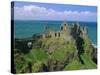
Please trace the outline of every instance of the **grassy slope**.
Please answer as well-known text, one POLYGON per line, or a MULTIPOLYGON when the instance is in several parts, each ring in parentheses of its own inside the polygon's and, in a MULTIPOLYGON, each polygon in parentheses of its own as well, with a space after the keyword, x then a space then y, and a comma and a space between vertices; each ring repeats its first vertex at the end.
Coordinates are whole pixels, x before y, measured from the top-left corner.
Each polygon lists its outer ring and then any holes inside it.
POLYGON ((25 54, 25 59, 32 62, 32 60, 35 61, 33 60, 38 61, 39 61, 43 63, 45 63, 47 60, 48 59, 48 55, 44 52, 44 49, 43 51, 40 47, 40 49, 38 48, 36 49, 32 49, 31 52, 26 55, 25 54))
POLYGON ((81 57, 84 63, 85 64, 81 64, 78 60, 75 59, 70 62, 64 69, 65 70, 74 70, 87 69, 95 69, 97 67, 95 63, 92 61, 90 57, 84 54, 82 54, 81 57))
POLYGON ((23 69, 24 71, 27 67, 29 62, 33 63, 34 61, 34 64, 32 64, 32 68, 35 73, 39 68, 41 65, 41 63, 47 64, 46 63, 48 59, 48 55, 44 52, 45 51, 40 48, 41 49, 36 48, 38 49, 32 49, 29 53, 25 54, 22 54, 22 52, 19 56, 18 52, 15 56, 17 57, 15 58, 16 60, 15 59, 16 65, 17 74, 18 73, 22 72, 23 69), (16 55, 17 55, 18 56, 16 56, 16 55))
POLYGON ((85 52, 80 55, 82 60, 83 60, 85 65, 87 69, 93 69, 97 67, 97 65, 92 61, 91 54, 93 50, 90 45, 91 44, 90 39, 86 36, 84 39, 84 46, 83 44, 85 52))
POLYGON ((18 74, 23 68, 23 66, 26 66, 26 63, 23 56, 25 55, 18 50, 19 49, 14 49, 14 60, 16 67, 17 70, 16 71, 18 74), (23 60, 23 61, 22 62, 22 60, 23 60))
MULTIPOLYGON (((47 64, 47 63, 49 56, 44 50, 40 48, 35 48, 37 49, 33 49, 28 53, 24 55, 20 55, 19 55, 20 57, 16 59, 18 59, 19 60, 15 62, 20 62, 21 62, 17 64, 17 69, 20 70, 25 68, 25 64, 26 66, 28 62, 32 62, 36 61, 35 62, 32 66, 33 73, 34 72, 38 71, 39 68, 40 70, 41 63, 43 63, 47 64), (22 63, 20 59, 21 57, 22 56, 23 57, 24 57, 25 62, 23 62, 22 63)), ((53 39, 47 39, 43 40, 43 44, 48 47, 48 46, 52 47, 53 46, 57 46, 57 47, 51 55, 50 55, 52 59, 61 61, 65 58, 66 54, 66 52, 75 53, 76 51, 75 43, 72 41, 68 43, 65 44, 63 39, 55 39, 51 38, 53 39)), ((63 69, 66 70, 72 70, 87 69, 93 69, 97 67, 95 63, 91 60, 91 57, 89 57, 88 52, 91 52, 89 46, 89 42, 86 38, 85 40, 84 49, 86 50, 85 53, 81 54, 81 57, 84 62, 84 65, 80 63, 77 59, 72 59, 72 61, 63 69)))
POLYGON ((85 65, 87 69, 95 69, 97 66, 96 65, 91 59, 88 55, 82 54, 81 57, 84 62, 85 65))
POLYGON ((52 53, 51 58, 55 60, 60 60, 61 61, 65 58, 66 52, 67 51, 62 48, 60 48, 56 50, 52 53))
POLYGON ((81 62, 80 64, 78 60, 74 59, 63 69, 66 70, 77 70, 84 69, 84 65, 81 64, 81 62))

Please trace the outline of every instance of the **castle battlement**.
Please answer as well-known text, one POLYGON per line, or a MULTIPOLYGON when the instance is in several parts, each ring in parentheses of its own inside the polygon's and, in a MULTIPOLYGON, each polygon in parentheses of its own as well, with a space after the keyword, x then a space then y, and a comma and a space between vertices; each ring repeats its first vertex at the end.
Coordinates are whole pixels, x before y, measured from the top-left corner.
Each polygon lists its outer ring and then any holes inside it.
POLYGON ((78 36, 85 36, 87 33, 87 27, 85 27, 81 28, 79 22, 76 22, 71 28, 69 25, 65 20, 61 25, 59 32, 58 30, 57 32, 52 30, 48 27, 47 26, 46 24, 45 29, 45 30, 47 34, 43 34, 43 38, 48 38, 46 37, 53 38, 68 38, 66 37, 71 36, 76 39, 78 36))

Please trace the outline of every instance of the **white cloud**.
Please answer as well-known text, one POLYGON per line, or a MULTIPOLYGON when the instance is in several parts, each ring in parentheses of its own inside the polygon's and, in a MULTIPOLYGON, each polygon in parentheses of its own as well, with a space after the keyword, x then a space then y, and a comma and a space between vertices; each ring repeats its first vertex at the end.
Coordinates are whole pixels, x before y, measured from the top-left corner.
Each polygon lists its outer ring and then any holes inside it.
POLYGON ((48 9, 44 7, 34 6, 36 5, 32 5, 30 6, 16 7, 15 6, 14 17, 15 19, 19 19, 28 20, 26 19, 31 20, 29 19, 34 20, 66 20, 64 19, 71 20, 84 20, 82 21, 87 20, 93 21, 91 20, 96 20, 97 15, 96 12, 84 11, 78 12, 80 11, 75 10, 77 11, 70 11, 72 10, 68 11, 70 10, 61 11, 57 11, 53 9, 48 9))

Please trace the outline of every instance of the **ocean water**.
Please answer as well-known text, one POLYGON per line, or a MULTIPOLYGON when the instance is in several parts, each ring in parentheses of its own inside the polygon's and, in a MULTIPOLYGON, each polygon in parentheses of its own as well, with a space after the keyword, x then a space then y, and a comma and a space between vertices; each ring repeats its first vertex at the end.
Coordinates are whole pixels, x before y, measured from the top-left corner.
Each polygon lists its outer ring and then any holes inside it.
MULTIPOLYGON (((63 22, 64 21, 35 21, 29 20, 31 21, 27 20, 29 21, 15 20, 14 23, 14 34, 15 38, 25 38, 30 37, 34 34, 39 33, 44 33, 45 32, 44 27, 46 25, 47 25, 52 28, 52 29, 56 31, 60 29, 60 27, 63 22)), ((88 27, 88 35, 91 40, 93 43, 93 44, 97 45, 97 23, 95 22, 79 22, 81 27, 86 26, 88 27)), ((69 21, 67 22, 71 27, 73 23, 74 23, 76 22, 69 21)))

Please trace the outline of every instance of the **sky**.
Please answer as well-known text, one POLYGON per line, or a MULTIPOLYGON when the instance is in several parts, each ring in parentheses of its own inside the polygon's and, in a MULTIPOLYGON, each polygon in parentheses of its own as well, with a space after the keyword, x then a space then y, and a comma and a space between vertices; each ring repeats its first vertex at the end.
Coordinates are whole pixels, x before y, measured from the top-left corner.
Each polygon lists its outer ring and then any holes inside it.
POLYGON ((97 20, 97 7, 95 6, 86 6, 74 5, 62 4, 58 4, 44 3, 28 2, 20 2, 16 1, 18 2, 14 2, 14 20, 61 20, 76 21, 83 21, 96 22, 97 20))

